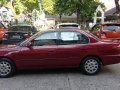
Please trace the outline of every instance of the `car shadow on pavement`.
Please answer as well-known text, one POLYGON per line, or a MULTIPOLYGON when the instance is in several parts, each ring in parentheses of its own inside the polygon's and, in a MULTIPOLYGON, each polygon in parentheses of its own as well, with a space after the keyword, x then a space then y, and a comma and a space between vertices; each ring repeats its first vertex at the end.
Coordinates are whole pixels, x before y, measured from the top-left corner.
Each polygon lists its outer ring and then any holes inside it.
POLYGON ((19 74, 25 74, 23 75, 28 74, 61 74, 74 73, 81 73, 80 69, 72 68, 73 69, 68 69, 64 68, 66 69, 37 69, 25 70, 21 70, 16 73, 19 74))
MULTIPOLYGON (((35 69, 25 70, 21 70, 17 72, 17 75, 43 75, 47 74, 45 75, 50 74, 54 74, 52 75, 57 74, 78 74, 83 75, 80 69, 78 68, 73 68, 65 69, 67 68, 63 69, 64 68, 60 69, 35 69)), ((103 67, 102 70, 97 74, 100 75, 105 75, 106 73, 106 75, 110 74, 114 74, 115 70, 113 69, 111 68, 113 67, 107 66, 103 67)), ((93 74, 93 76, 94 76, 94 75, 93 74)))

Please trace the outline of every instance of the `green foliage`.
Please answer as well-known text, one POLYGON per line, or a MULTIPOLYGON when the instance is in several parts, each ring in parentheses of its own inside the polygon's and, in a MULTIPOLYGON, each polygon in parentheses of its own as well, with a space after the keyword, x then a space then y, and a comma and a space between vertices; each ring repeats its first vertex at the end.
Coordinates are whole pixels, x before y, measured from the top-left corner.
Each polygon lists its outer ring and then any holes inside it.
POLYGON ((15 10, 16 14, 19 14, 25 10, 26 10, 26 7, 22 4, 21 0, 16 0, 13 2, 13 6, 15 10))
POLYGON ((55 13, 59 15, 62 14, 60 15, 65 14, 69 15, 73 13, 77 13, 81 18, 81 19, 85 19, 84 20, 90 17, 92 17, 98 5, 101 5, 103 7, 105 6, 101 3, 97 1, 91 0, 55 0, 55 6, 54 4, 55 13))
MULTIPOLYGON (((92 17, 94 13, 94 12, 98 5, 100 5, 104 6, 104 5, 97 1, 93 0, 41 0, 42 6, 42 7, 45 11, 46 12, 50 14, 54 14, 52 13, 59 15, 63 15, 61 14, 67 15, 71 15, 73 13, 78 13, 79 16, 84 19, 84 18, 86 19, 88 17, 92 17)), ((35 9, 39 10, 38 0, 13 0, 13 6, 15 10, 16 13, 19 14, 23 12, 26 12, 31 13, 33 9, 35 9)), ((8 2, 10 2, 10 0, 0 0, 0 3, 4 5, 7 5, 8 2)))
POLYGON ((34 10, 32 9, 36 9, 39 10, 38 1, 39 0, 21 0, 21 3, 25 6, 23 7, 27 7, 26 8, 25 12, 30 12, 30 13, 34 10))
POLYGON ((0 0, 0 4, 6 5, 9 0, 0 0))
POLYGON ((54 0, 42 0, 42 5, 44 9, 47 13, 52 14, 54 13, 53 4, 54 6, 54 0))
MULTIPOLYGON (((26 6, 26 9, 23 9, 27 12, 31 12, 30 13, 34 10, 32 9, 38 9, 36 10, 40 11, 38 0, 21 0, 21 4, 22 3, 25 8, 26 6)), ((48 13, 53 13, 53 4, 54 4, 53 0, 41 0, 42 8, 43 9, 48 13)))

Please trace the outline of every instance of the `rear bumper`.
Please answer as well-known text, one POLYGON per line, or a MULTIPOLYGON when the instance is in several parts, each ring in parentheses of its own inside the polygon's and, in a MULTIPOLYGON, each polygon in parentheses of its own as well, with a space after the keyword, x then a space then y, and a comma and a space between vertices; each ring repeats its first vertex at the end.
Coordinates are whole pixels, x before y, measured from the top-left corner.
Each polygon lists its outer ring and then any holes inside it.
POLYGON ((106 55, 102 57, 102 61, 103 59, 102 63, 103 61, 103 65, 107 65, 120 63, 120 54, 116 54, 118 55, 106 55))

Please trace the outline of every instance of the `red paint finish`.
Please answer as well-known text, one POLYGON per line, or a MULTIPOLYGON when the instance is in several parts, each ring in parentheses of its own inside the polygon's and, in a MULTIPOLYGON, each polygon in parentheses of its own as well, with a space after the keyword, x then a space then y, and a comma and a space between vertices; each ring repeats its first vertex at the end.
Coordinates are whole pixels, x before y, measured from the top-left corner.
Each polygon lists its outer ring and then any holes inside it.
POLYGON ((3 24, 0 22, 0 40, 2 40, 2 38, 3 38, 6 31, 6 30, 3 24))
POLYGON ((31 37, 27 40, 21 43, 20 45, 16 46, 10 46, 12 45, 6 46, 0 46, 0 58, 5 57, 11 59, 16 65, 18 69, 38 68, 54 68, 71 67, 79 67, 81 60, 88 56, 94 56, 99 58, 103 64, 104 65, 106 65, 118 63, 120 62, 120 49, 119 44, 111 42, 104 42, 100 41, 94 37, 90 35, 90 34, 80 30, 55 30, 53 31, 48 31, 44 32, 46 33, 51 32, 56 32, 58 33, 63 32, 67 31, 65 32, 71 31, 75 32, 79 32, 85 35, 89 40, 89 42, 88 43, 76 44, 72 44, 62 45, 58 43, 54 45, 50 45, 34 46, 30 46, 28 43, 28 46, 26 46, 28 42, 31 42, 36 36, 40 36, 40 35, 44 34, 44 33, 40 33, 37 35, 31 37))

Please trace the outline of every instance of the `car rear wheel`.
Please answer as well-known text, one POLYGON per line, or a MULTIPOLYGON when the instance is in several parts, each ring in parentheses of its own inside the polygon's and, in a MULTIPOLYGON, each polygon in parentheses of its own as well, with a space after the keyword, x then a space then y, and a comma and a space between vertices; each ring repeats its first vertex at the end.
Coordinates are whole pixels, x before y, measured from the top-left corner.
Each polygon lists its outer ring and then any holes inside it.
POLYGON ((99 59, 95 57, 91 57, 93 56, 89 57, 88 57, 83 60, 81 64, 81 67, 82 73, 89 75, 94 75, 98 73, 101 69, 102 64, 101 63, 99 59))
POLYGON ((0 77, 4 78, 12 76, 15 72, 15 66, 12 61, 6 58, 1 58, 0 61, 0 77))

